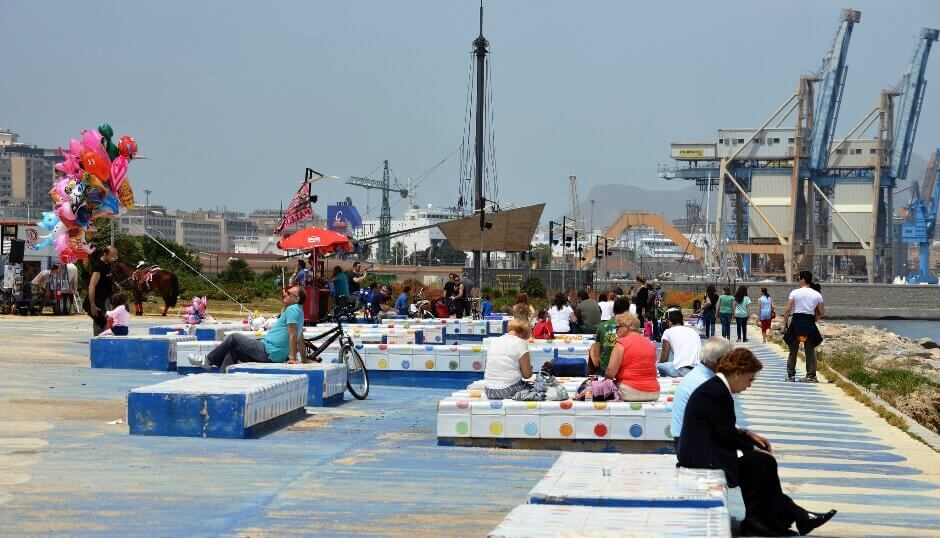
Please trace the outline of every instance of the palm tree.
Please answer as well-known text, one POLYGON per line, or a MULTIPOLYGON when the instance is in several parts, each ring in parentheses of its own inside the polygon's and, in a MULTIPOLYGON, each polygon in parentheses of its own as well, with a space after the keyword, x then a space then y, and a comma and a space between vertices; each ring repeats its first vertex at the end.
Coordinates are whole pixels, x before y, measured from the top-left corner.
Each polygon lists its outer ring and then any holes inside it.
POLYGON ((408 254, 408 250, 406 246, 403 242, 399 241, 393 244, 391 248, 391 255, 393 262, 399 265, 403 263, 408 254))

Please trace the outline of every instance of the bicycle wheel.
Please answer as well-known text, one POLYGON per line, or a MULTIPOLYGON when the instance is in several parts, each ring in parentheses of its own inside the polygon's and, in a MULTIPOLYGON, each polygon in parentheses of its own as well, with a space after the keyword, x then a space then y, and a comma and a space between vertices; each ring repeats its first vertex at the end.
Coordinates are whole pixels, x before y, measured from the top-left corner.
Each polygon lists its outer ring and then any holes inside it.
POLYGON ((363 400, 367 397, 369 390, 369 384, 368 373, 360 355, 352 346, 344 345, 341 350, 341 359, 347 368, 347 387, 352 395, 357 399, 363 400))

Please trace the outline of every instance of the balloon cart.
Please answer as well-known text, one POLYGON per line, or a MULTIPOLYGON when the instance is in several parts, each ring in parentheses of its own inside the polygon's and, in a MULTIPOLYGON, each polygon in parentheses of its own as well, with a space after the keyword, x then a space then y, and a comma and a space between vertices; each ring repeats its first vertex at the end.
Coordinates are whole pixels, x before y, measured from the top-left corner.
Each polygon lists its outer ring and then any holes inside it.
POLYGON ((353 252, 354 249, 347 236, 328 230, 316 228, 306 228, 278 240, 278 247, 284 251, 298 250, 309 254, 309 266, 318 276, 315 280, 314 285, 304 286, 307 296, 306 302, 302 305, 305 325, 313 325, 327 314, 332 304, 332 294, 326 284, 328 279, 325 269, 325 261, 334 255, 353 252))

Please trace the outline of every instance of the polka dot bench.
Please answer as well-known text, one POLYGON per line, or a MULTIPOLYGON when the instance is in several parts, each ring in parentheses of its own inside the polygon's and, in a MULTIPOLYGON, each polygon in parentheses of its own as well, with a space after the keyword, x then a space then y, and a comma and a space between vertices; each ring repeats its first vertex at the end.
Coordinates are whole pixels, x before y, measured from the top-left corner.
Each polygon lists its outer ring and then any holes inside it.
POLYGON ((176 370, 177 354, 176 347, 178 343, 197 340, 193 335, 165 334, 163 335, 124 336, 101 336, 91 338, 89 342, 90 364, 92 368, 103 368, 172 371, 176 370))
POLYGON ((225 332, 237 330, 242 331, 250 329, 246 324, 239 322, 233 322, 231 323, 201 323, 197 325, 182 325, 182 324, 153 327, 148 330, 149 334, 153 335, 172 334, 186 334, 195 336, 196 340, 203 341, 212 341, 223 340, 225 332))
POLYGON ((701 537, 720 538, 731 537, 729 512, 725 506, 705 509, 673 508, 614 508, 591 506, 527 505, 519 505, 509 513, 502 523, 489 533, 490 538, 522 538, 616 536, 680 538, 696 538, 701 537))
POLYGON ((356 348, 362 356, 370 375, 370 380, 378 384, 457 388, 466 386, 468 382, 481 379, 485 365, 485 355, 482 345, 476 344, 450 345, 437 345, 427 344, 419 345, 365 344, 357 343, 356 348))
POLYGON ((259 374, 294 375, 302 375, 308 377, 307 394, 307 406, 324 406, 337 404, 343 401, 346 388, 347 374, 347 369, 345 365, 327 363, 323 364, 314 363, 304 364, 269 363, 244 363, 231 366, 226 371, 230 374, 246 373, 259 374))
MULTIPOLYGON (((573 448, 582 445, 584 449, 604 449, 614 446, 632 450, 668 452, 674 451, 670 429, 674 381, 661 377, 662 394, 658 402, 608 402, 487 400, 480 385, 472 385, 468 389, 456 392, 438 403, 437 428, 439 445, 542 447, 533 441, 550 440, 543 448, 573 448)), ((570 395, 574 395, 583 378, 570 378, 561 381, 570 395)))
POLYGON ((307 400, 308 377, 303 375, 265 375, 240 373, 242 374, 203 374, 186 376, 156 384, 131 390, 127 399, 127 421, 130 433, 136 435, 236 438, 249 437, 303 415, 307 400))
POLYGON ((723 471, 717 470, 677 468, 675 455, 623 454, 568 452, 562 454, 552 467, 529 493, 529 504, 576 505, 623 507, 712 508, 727 506, 727 485, 723 471))

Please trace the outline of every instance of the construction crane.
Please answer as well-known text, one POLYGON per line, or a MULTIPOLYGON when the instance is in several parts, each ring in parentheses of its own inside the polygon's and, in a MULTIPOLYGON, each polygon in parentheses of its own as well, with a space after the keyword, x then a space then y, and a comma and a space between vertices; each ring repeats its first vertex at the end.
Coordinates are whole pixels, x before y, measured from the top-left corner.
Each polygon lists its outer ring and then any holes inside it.
POLYGON ((896 120, 894 128, 894 149, 891 154, 890 166, 888 176, 903 180, 906 176, 920 115, 926 84, 925 73, 932 43, 938 40, 940 29, 922 28, 916 48, 907 71, 896 89, 900 94, 901 101, 896 107, 894 112, 896 120))
POLYGON ((919 251, 919 273, 909 275, 908 282, 914 284, 924 283, 933 284, 938 284, 938 277, 931 273, 929 263, 930 248, 934 234, 940 198, 940 148, 933 155, 928 165, 922 184, 914 183, 912 191, 911 199, 907 206, 906 216, 902 226, 902 242, 910 244, 917 244, 919 251))
POLYGON ((379 239, 378 259, 380 263, 386 264, 392 262, 391 251, 391 211, 389 197, 390 192, 394 190, 399 193, 402 198, 408 197, 409 191, 405 189, 392 189, 390 175, 389 160, 384 160, 383 179, 380 181, 362 177, 352 176, 347 179, 346 184, 371 189, 382 190, 382 206, 379 221, 379 239))

